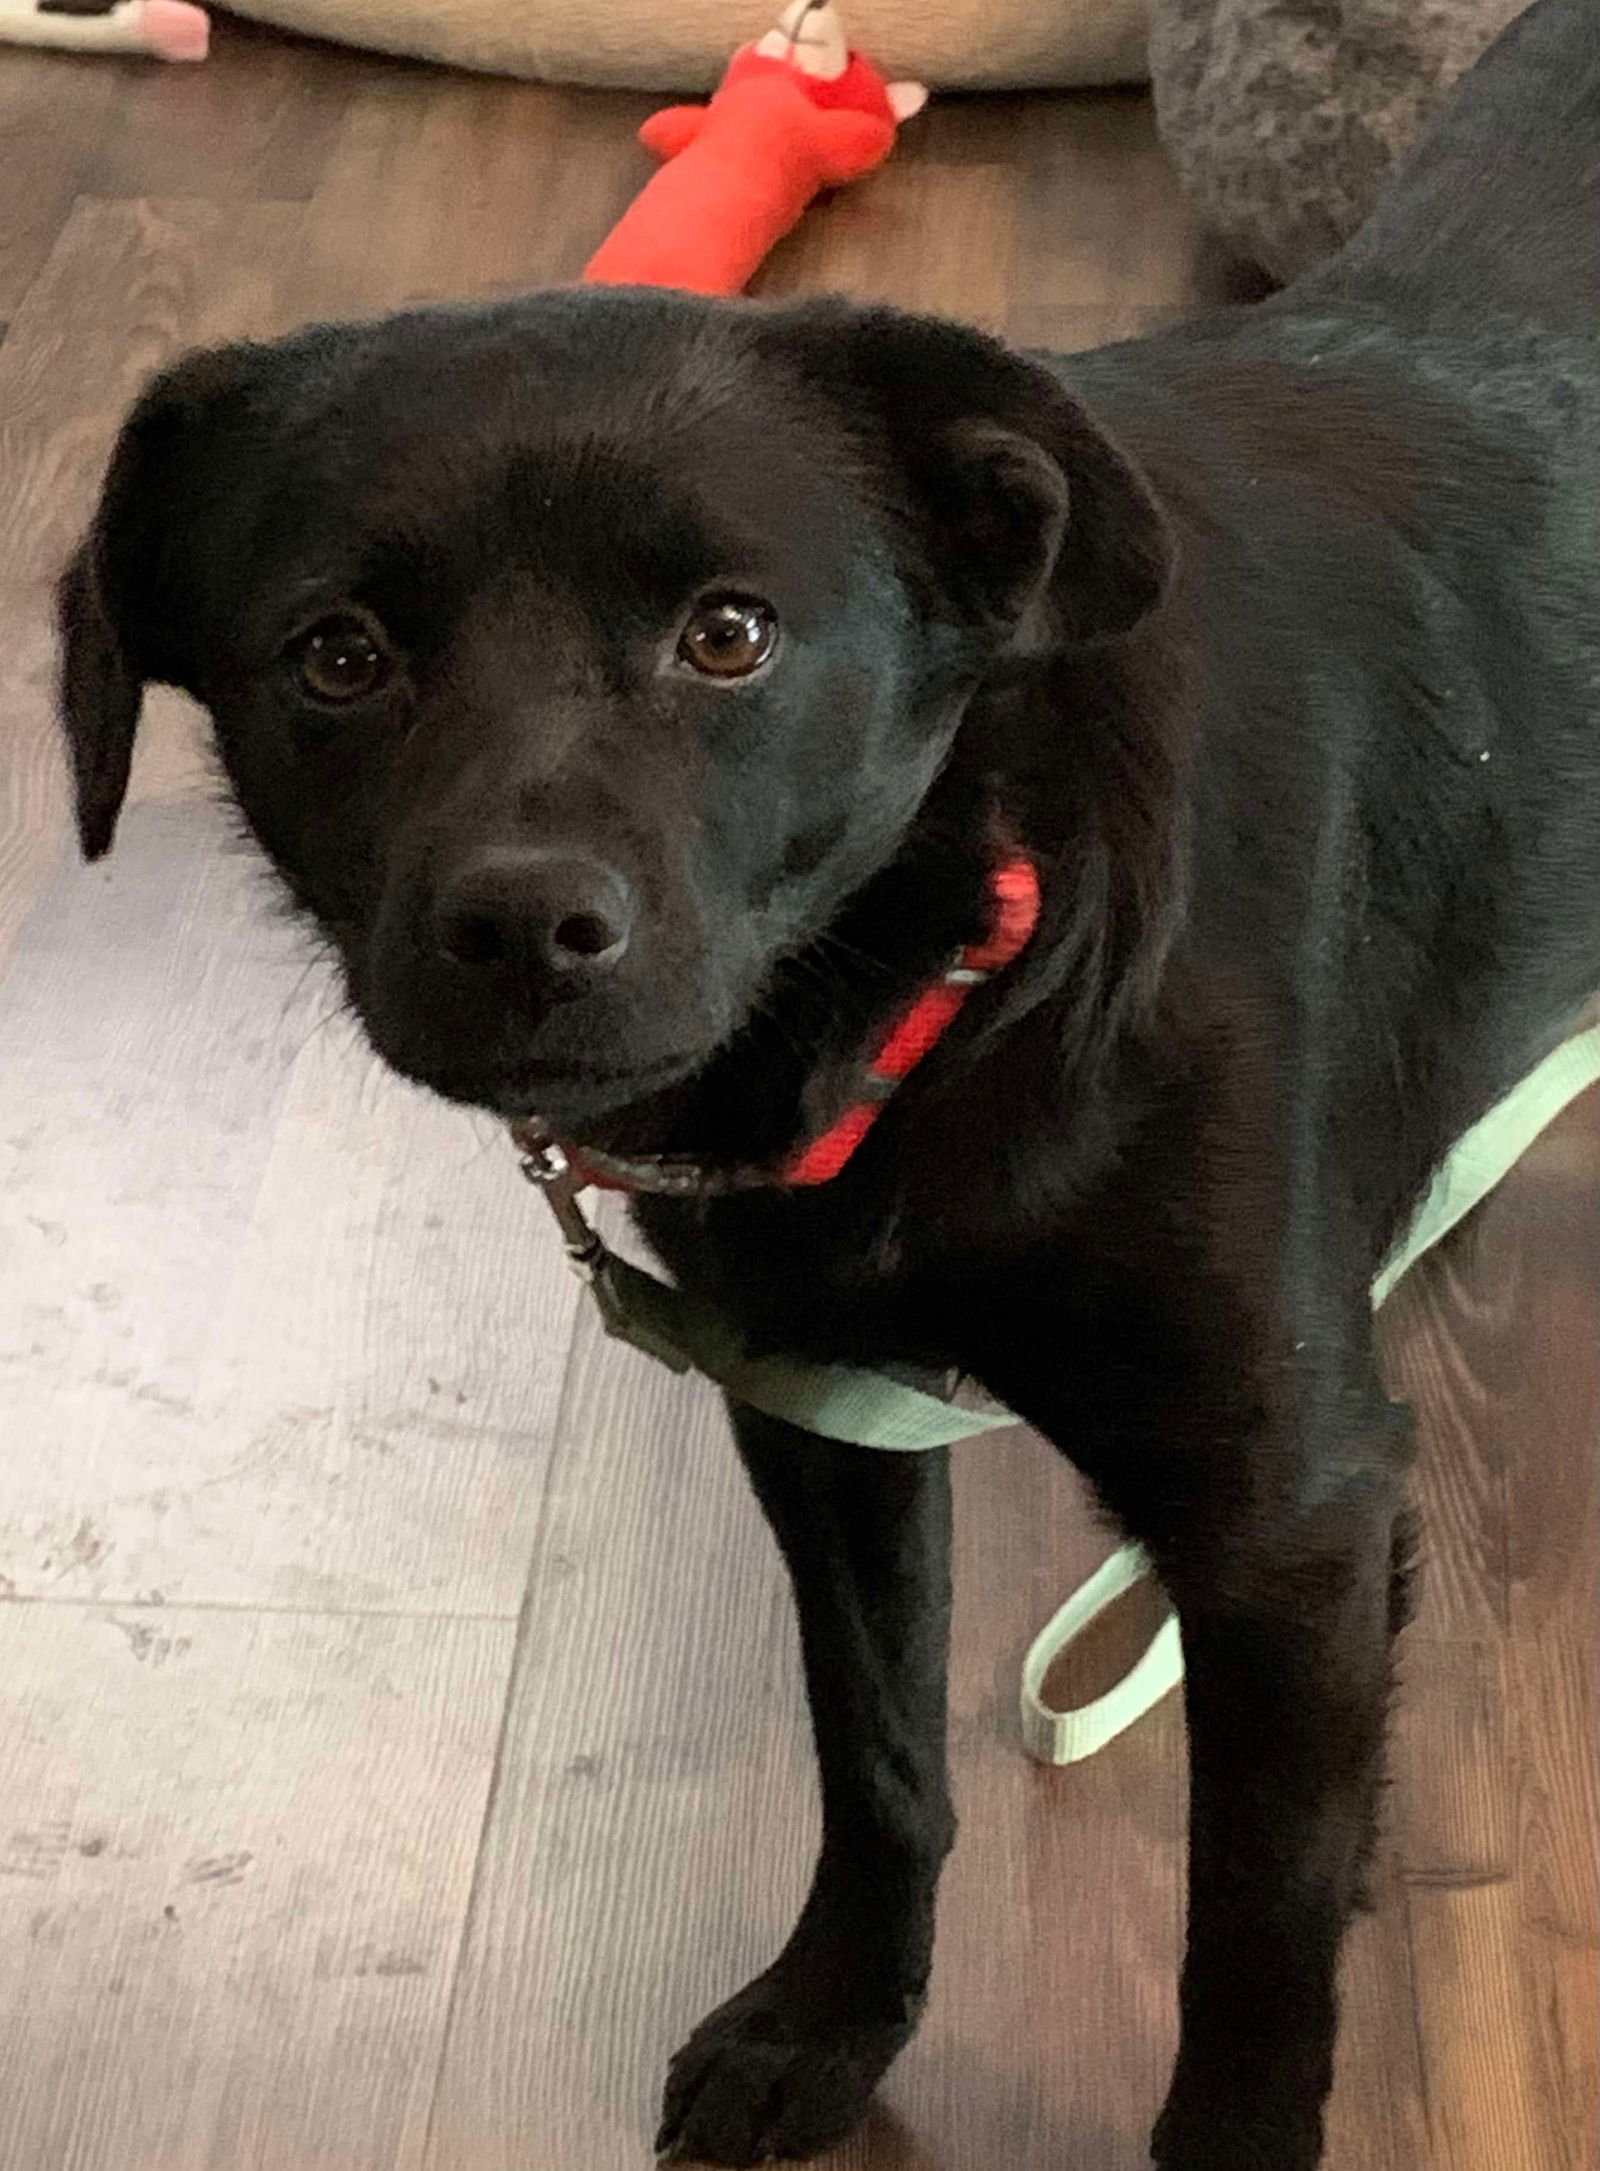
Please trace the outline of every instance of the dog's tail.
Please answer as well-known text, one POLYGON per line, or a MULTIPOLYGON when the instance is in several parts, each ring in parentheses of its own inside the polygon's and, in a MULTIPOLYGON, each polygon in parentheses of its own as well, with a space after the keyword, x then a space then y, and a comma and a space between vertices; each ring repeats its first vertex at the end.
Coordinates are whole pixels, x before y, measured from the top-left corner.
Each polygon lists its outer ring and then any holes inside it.
POLYGON ((1350 244, 1308 283, 1349 287, 1401 281, 1466 309, 1500 306, 1582 337, 1600 338, 1600 0, 1534 0, 1455 86, 1417 149, 1350 244))

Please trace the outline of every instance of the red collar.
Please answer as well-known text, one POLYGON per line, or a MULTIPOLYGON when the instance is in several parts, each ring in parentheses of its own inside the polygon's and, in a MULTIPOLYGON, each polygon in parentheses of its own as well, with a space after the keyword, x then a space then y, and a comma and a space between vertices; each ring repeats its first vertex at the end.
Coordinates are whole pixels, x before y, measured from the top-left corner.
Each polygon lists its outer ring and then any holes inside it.
POLYGON ((512 1138, 523 1153, 543 1163, 554 1146, 579 1183, 630 1193, 705 1196, 755 1188, 807 1188, 829 1182, 843 1170, 900 1084, 942 1038, 977 987, 1015 960, 1034 934, 1040 911, 1039 881, 1033 862, 1019 850, 997 863, 990 875, 988 927, 982 940, 961 950, 941 975, 919 993, 883 1035, 861 1069, 856 1094, 842 1115, 822 1134, 773 1167, 709 1166, 683 1156, 623 1157, 562 1142, 540 1118, 512 1123, 512 1138))

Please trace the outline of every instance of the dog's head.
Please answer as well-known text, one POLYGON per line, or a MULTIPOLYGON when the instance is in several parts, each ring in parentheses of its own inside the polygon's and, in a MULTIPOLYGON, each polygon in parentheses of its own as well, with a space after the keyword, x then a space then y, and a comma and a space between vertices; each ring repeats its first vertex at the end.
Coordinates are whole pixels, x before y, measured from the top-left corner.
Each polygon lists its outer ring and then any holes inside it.
POLYGON ((194 356, 155 381, 124 428, 94 525, 62 581, 63 707, 85 852, 110 847, 146 682, 172 682, 206 704, 239 805, 294 896, 337 946, 355 1005, 376 1047, 399 1070, 456 1099, 580 1126, 698 1069, 750 1012, 777 960, 808 942, 902 846, 978 687, 1002 659, 1118 634, 1158 599, 1167 556, 1160 519, 1128 466, 1050 375, 977 335, 943 324, 827 303, 772 310, 593 288, 469 310, 440 309, 194 356))

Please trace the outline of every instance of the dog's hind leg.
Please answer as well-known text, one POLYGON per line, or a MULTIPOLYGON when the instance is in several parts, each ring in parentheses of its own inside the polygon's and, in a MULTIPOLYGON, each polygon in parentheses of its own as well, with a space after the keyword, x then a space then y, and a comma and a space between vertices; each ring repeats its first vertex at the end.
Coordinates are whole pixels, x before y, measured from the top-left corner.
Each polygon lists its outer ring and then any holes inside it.
POLYGON ((831 1443, 736 1406, 732 1412, 739 1451, 784 1555, 794 1587, 822 1790, 823 1838, 812 1889, 791 1939, 770 1968, 705 2020, 672 2062, 659 2145, 665 2154, 729 2166, 813 2154, 842 2137, 863 2116, 879 2078, 916 2028, 929 1978, 937 1880, 954 1831, 945 1766, 946 1684, 950 1591, 950 1499, 947 1452, 896 1453, 831 1443))
POLYGON ((1310 1458, 1288 1439, 1259 1442, 1233 1501, 1215 1500, 1171 1529, 1144 1532, 1178 1612, 1184 1640, 1191 1783, 1189 1922, 1180 1996, 1180 2049, 1171 2091, 1154 2139, 1155 2162, 1171 2171, 1311 2171, 1321 2157, 1323 2106, 1333 2077, 1338 1950, 1362 1891, 1382 1776, 1393 1641, 1404 1612, 1403 1581, 1411 1534, 1402 1494, 1410 1425, 1374 1392, 1367 1412, 1310 1458))
POLYGON ((1179 2056, 1152 2152, 1162 2171, 1313 2171, 1319 2161, 1337 2024, 1336 1976, 1342 1937, 1362 1895, 1382 1780, 1393 1644, 1403 1619, 1411 1536, 1405 1500, 1413 1437, 1409 1415, 1382 1395, 1373 1364, 1369 1307, 1359 1286, 1343 1305, 1321 1295, 1302 1318, 1219 1327, 1212 1291, 1188 1279, 1161 1304, 1101 1318, 1084 1363, 1070 1375, 1058 1371, 1040 1326, 1052 1300, 1046 1283, 1037 1317, 1019 1304, 1013 1350, 981 1374, 988 1386, 1072 1456, 1126 1532, 1143 1544, 1178 1612, 1183 1637, 1191 1783, 1187 1946, 1181 1980, 1179 2056), (1264 1369, 1249 1362, 1249 1351, 1282 1353, 1264 1369))
MULTIPOLYGON (((1179 2171, 1309 2171, 1319 2161, 1336 2028, 1335 1976, 1342 1934, 1357 1900, 1374 1818, 1389 1690, 1389 1556, 1393 1518, 1374 1506, 1351 1530, 1347 1549, 1318 1562, 1311 1577, 1325 1586, 1315 1598, 1283 1605, 1179 1604, 1185 1642, 1192 1787, 1188 1943, 1182 1979, 1180 2056, 1153 2148, 1157 2164, 1179 2171)), ((1307 1575, 1304 1561, 1283 1563, 1291 1587, 1307 1575)))

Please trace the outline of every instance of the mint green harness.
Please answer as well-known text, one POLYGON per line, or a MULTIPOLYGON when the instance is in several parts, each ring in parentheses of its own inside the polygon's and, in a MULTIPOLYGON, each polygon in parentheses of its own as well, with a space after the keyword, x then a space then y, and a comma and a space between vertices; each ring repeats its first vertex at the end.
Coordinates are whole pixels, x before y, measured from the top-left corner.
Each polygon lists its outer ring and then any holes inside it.
MULTIPOLYGON (((607 1248, 576 1205, 576 1186, 559 1152, 524 1159, 524 1172, 547 1193, 574 1267, 589 1286, 607 1332, 679 1371, 698 1370, 739 1402, 823 1438, 882 1451, 913 1452, 948 1445, 1017 1422, 1008 1412, 974 1412, 862 1368, 750 1353, 738 1331, 706 1304, 622 1259, 607 1248)), ((1045 1704, 1041 1687, 1050 1664, 1097 1616, 1150 1572, 1141 1548, 1129 1545, 1115 1554, 1053 1617, 1028 1650, 1023 1669, 1021 1715, 1025 1745, 1039 1761, 1061 1765, 1091 1756, 1153 1708, 1183 1677, 1177 1618, 1170 1615, 1131 1671, 1103 1697, 1066 1713, 1045 1704)), ((1600 1025, 1563 1042, 1460 1140, 1440 1166, 1413 1222, 1373 1284, 1372 1305, 1380 1306, 1406 1271, 1491 1192, 1556 1116, 1600 1076, 1600 1025)))

